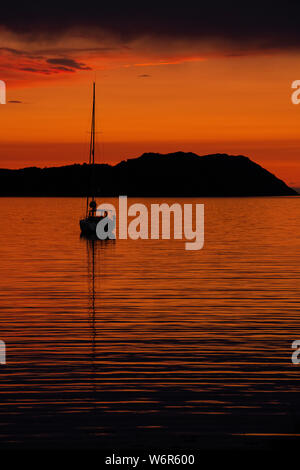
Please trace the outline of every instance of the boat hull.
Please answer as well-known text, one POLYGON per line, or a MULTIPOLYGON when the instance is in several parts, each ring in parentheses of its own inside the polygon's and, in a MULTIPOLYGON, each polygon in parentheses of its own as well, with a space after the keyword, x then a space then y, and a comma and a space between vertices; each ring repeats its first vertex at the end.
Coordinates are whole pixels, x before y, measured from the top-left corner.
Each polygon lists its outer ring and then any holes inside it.
MULTIPOLYGON (((80 227, 82 235, 88 236, 97 237, 97 231, 96 233, 97 226, 100 221, 106 217, 99 216, 101 217, 95 216, 91 216, 93 217, 89 217, 80 220, 80 227)), ((109 239, 108 235, 106 239, 109 239)))
POLYGON ((99 221, 91 221, 87 219, 83 219, 81 220, 80 221, 80 228, 82 233, 86 235, 96 235, 96 230, 98 222, 99 221))

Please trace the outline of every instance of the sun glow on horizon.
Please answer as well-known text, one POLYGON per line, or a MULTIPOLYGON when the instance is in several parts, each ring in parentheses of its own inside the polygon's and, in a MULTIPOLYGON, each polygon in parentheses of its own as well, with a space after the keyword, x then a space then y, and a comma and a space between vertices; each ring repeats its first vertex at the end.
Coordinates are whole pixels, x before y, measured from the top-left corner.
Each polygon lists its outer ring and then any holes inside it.
POLYGON ((0 107, 1 142, 0 167, 47 166, 85 161, 90 129, 91 83, 97 77, 97 135, 102 161, 113 163, 148 151, 165 152, 183 150, 202 154, 216 152, 247 155, 284 179, 290 184, 300 185, 300 172, 298 155, 300 151, 299 125, 300 108, 291 103, 291 84, 297 77, 299 54, 295 53, 232 55, 209 53, 198 54, 192 49, 189 55, 183 48, 168 54, 162 49, 161 57, 156 49, 144 50, 139 42, 131 47, 102 45, 92 47, 91 43, 68 39, 63 48, 62 42, 51 47, 42 43, 23 50, 11 40, 8 48, 0 48, 0 78, 6 80, 8 105, 0 107))

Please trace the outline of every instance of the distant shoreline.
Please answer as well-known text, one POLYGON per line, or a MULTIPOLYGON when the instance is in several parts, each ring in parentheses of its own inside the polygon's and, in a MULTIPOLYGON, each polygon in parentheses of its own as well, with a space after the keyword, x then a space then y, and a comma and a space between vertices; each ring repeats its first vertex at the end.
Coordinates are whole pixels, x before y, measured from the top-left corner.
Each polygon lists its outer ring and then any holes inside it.
POLYGON ((149 153, 136 158, 125 160, 113 166, 106 164, 96 164, 93 168, 93 179, 91 175, 91 167, 86 164, 76 164, 59 167, 48 167, 44 168, 30 167, 16 170, 0 169, 0 197, 86 197, 91 194, 97 197, 117 197, 122 194, 129 197, 166 198, 178 198, 191 197, 195 198, 246 197, 295 196, 300 194, 274 175, 247 157, 241 155, 233 156, 225 154, 218 154, 199 156, 193 153, 176 152, 168 155, 149 153))

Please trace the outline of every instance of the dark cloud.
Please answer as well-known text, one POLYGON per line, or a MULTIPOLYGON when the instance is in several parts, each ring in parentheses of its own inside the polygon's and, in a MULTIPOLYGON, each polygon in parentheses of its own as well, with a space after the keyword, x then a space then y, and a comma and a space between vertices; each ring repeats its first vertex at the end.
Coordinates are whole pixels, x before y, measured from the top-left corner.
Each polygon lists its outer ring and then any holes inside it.
POLYGON ((21 67, 20 70, 30 72, 39 72, 39 69, 36 69, 32 67, 21 67))
MULTIPOLYGON (((60 54, 66 54, 64 55, 86 53, 93 54, 93 53, 97 54, 101 53, 102 54, 113 52, 120 49, 114 47, 79 47, 75 48, 67 47, 65 48, 61 46, 59 48, 60 54)), ((47 48, 35 52, 38 54, 48 55, 50 54, 54 55, 57 54, 57 48, 47 48)))
POLYGON ((38 51, 30 52, 26 50, 9 48, 10 47, 0 47, 0 56, 4 56, 6 62, 5 67, 8 68, 27 72, 43 74, 56 74, 60 72, 69 72, 73 73, 77 71, 87 71, 92 69, 84 63, 69 57, 62 55, 63 50, 56 50, 57 55, 61 54, 61 56, 54 58, 45 50, 43 55, 38 51))
POLYGON ((29 52, 25 50, 16 49, 7 47, 0 47, 0 54, 10 54, 10 55, 22 58, 37 59, 44 59, 42 58, 44 57, 37 53, 29 52))
POLYGON ((138 77, 143 78, 148 78, 152 76, 148 74, 141 74, 139 75, 138 76, 138 77))
POLYGON ((8 103, 15 104, 21 104, 24 102, 17 100, 9 100, 8 103))
POLYGON ((58 67, 53 68, 55 69, 51 69, 47 72, 52 73, 57 73, 59 71, 66 72, 70 72, 72 73, 76 70, 66 67, 60 66, 58 67))
POLYGON ((23 51, 7 47, 0 47, 0 53, 7 52, 5 53, 9 53, 15 55, 23 55, 24 53, 23 51))
POLYGON ((49 58, 51 59, 47 59, 47 63, 54 65, 59 65, 70 70, 74 69, 79 70, 91 70, 91 68, 82 63, 76 61, 76 60, 69 58, 49 58))
POLYGON ((92 36, 101 37, 105 34, 114 35, 124 43, 141 38, 150 37, 160 40, 169 39, 196 40, 218 40, 235 43, 244 48, 270 49, 285 48, 300 48, 300 2, 285 1, 277 2, 254 0, 250 2, 235 1, 203 2, 177 2, 149 2, 141 4, 125 2, 118 4, 114 2, 69 3, 55 0, 45 2, 18 2, 20 4, 4 2, 1 6, 1 15, 0 24, 11 31, 35 39, 39 36, 48 36, 55 39, 69 31, 78 31, 86 37, 92 36))
POLYGON ((55 72, 47 69, 38 68, 30 67, 21 67, 17 70, 25 71, 26 72, 37 73, 49 75, 50 74, 55 72))

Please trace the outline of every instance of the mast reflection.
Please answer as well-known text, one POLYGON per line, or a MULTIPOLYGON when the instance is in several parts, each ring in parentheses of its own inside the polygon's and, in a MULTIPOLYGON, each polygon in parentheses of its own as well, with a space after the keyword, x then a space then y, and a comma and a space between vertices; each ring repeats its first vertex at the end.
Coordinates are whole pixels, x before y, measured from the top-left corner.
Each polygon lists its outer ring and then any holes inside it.
POLYGON ((86 245, 87 261, 88 296, 88 311, 91 336, 91 355, 92 363, 95 364, 96 362, 97 330, 97 326, 96 322, 98 313, 100 308, 98 303, 99 299, 99 292, 97 292, 97 284, 99 287, 100 275, 100 262, 101 252, 109 247, 111 247, 115 244, 115 240, 99 240, 96 235, 87 237, 81 234, 81 238, 85 241, 86 245))

